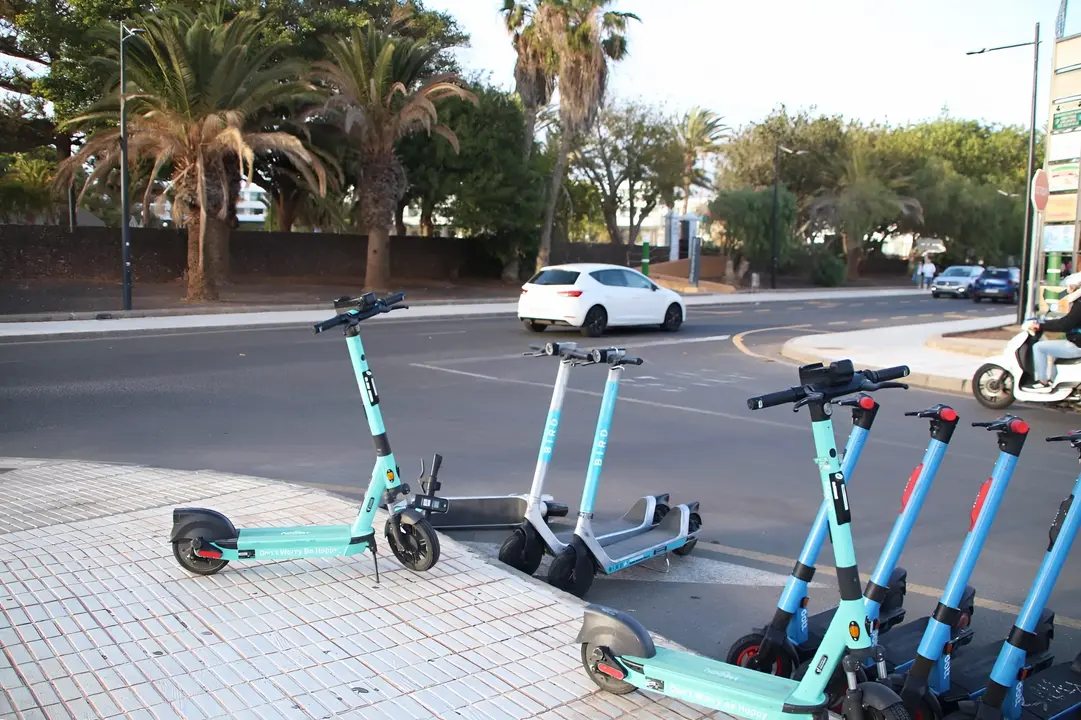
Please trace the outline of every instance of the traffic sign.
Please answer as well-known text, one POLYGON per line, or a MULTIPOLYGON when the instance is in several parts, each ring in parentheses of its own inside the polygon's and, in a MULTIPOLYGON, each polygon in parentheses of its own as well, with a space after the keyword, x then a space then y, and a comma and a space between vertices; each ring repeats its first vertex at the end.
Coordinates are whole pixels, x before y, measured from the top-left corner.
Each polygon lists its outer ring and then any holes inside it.
POLYGON ((1047 206, 1049 198, 1049 183, 1047 174, 1043 168, 1039 168, 1036 172, 1033 178, 1031 200, 1035 208, 1038 212, 1042 212, 1047 206))

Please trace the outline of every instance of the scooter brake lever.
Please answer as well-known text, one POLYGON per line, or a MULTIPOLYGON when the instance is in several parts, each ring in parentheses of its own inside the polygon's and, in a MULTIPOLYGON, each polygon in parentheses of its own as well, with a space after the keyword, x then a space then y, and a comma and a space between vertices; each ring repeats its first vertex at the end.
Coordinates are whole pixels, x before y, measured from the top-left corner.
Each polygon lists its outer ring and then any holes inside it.
POLYGON ((798 412, 801 407, 816 402, 822 402, 824 399, 824 395, 819 392, 813 392, 794 403, 793 412, 798 412))

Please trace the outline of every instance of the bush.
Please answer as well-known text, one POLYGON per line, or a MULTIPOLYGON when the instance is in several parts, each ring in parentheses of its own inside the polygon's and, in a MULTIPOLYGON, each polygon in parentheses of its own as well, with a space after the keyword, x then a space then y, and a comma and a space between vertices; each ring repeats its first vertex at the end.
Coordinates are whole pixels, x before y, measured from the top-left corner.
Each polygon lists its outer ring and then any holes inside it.
POLYGON ((828 252, 815 252, 811 258, 811 281, 815 286, 832 287, 840 286, 846 278, 846 268, 844 260, 836 255, 828 252))

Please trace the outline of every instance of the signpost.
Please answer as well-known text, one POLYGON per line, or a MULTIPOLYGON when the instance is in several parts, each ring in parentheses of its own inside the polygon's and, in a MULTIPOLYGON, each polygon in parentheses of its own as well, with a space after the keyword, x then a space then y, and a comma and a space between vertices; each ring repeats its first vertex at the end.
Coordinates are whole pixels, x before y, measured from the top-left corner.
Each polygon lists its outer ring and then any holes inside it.
POLYGON ((1046 208, 1049 201, 1050 189, 1048 176, 1044 168, 1039 168, 1033 176, 1032 187, 1031 202, 1037 212, 1043 212, 1046 208))

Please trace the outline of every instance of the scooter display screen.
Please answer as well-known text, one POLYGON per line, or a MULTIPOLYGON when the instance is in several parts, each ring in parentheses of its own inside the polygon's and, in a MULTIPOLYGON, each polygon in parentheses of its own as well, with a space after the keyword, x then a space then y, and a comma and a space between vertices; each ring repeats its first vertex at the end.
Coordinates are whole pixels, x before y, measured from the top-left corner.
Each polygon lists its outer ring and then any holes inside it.
POLYGON ((831 363, 828 367, 820 363, 801 366, 799 370, 800 384, 816 386, 835 386, 846 385, 851 382, 855 374, 854 366, 850 360, 842 360, 831 363))

